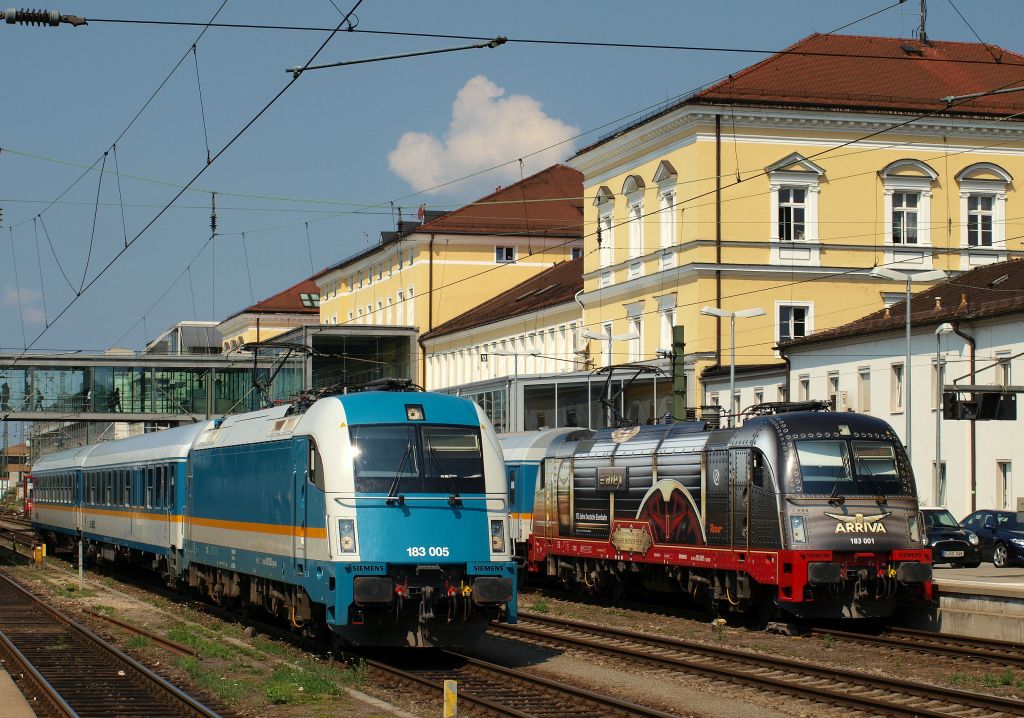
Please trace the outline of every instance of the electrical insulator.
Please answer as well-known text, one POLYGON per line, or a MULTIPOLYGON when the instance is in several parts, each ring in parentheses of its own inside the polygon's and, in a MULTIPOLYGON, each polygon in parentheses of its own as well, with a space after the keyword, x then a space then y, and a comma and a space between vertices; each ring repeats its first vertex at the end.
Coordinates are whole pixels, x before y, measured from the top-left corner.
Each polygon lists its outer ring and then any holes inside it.
POLYGON ((41 25, 58 26, 60 23, 60 13, 57 11, 37 10, 23 9, 19 10, 12 8, 6 10, 5 15, 7 24, 13 24, 17 23, 29 25, 41 25))
POLYGON ((56 27, 63 22, 75 26, 87 24, 85 18, 71 15, 61 15, 58 11, 38 9, 22 9, 8 8, 3 14, 7 24, 19 24, 35 26, 45 26, 56 27))
POLYGON ((211 207, 210 224, 211 234, 216 234, 217 226, 216 204, 215 201, 215 193, 211 193, 211 207))

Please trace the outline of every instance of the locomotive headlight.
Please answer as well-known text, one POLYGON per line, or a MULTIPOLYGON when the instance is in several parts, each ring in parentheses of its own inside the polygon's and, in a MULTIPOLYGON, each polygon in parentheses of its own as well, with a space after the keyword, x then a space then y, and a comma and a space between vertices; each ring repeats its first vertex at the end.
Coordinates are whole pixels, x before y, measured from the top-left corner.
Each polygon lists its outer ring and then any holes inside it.
POLYGON ((338 523, 339 533, 339 544, 341 553, 357 553, 357 541, 356 534, 355 519, 348 518, 346 519, 339 519, 338 523))
POLYGON ((973 532, 969 531, 967 533, 969 542, 973 545, 977 546, 980 543, 978 535, 973 532))
POLYGON ((506 544, 505 539, 505 535, 504 520, 499 519, 490 521, 490 535, 491 549, 493 552, 500 553, 504 552, 506 544))
POLYGON ((805 518, 799 515, 794 515, 790 517, 791 531, 792 539, 794 543, 806 543, 805 518))

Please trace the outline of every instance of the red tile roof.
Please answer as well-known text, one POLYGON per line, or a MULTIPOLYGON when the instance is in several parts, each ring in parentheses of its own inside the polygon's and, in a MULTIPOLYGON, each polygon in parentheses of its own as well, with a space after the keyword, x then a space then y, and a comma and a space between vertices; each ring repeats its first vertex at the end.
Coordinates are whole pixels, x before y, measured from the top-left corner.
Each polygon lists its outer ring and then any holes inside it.
POLYGON ((562 237, 582 237, 583 196, 583 176, 579 171, 564 165, 556 164, 510 186, 498 189, 492 194, 422 225, 417 231, 432 233, 538 235, 562 237))
POLYGON ((247 313, 274 314, 302 314, 319 315, 319 308, 306 306, 302 303, 301 294, 313 295, 319 299, 320 291, 315 281, 311 278, 308 278, 274 295, 240 311, 232 315, 228 319, 247 313))
POLYGON ((422 338, 427 340, 537 311, 571 301, 583 287, 583 260, 580 258, 561 262, 485 302, 425 333, 422 338))
MULTIPOLYGON (((954 320, 973 320, 1014 313, 1024 313, 1024 260, 1014 260, 981 266, 911 296, 911 323, 915 326, 926 326, 954 320)), ((905 300, 886 309, 880 310, 845 325, 815 333, 810 336, 779 343, 782 349, 796 348, 831 340, 887 332, 905 327, 906 309, 905 300)))
POLYGON ((789 47, 708 87, 619 129, 580 151, 578 155, 684 105, 717 104, 900 113, 1007 117, 1024 111, 1024 92, 985 96, 948 107, 940 98, 970 94, 1024 85, 1024 56, 993 45, 930 40, 927 44, 914 39, 862 36, 813 34, 789 47))
POLYGON ((693 100, 750 104, 801 105, 830 108, 926 112, 942 110, 951 114, 1007 116, 1024 110, 1024 92, 993 95, 968 101, 946 110, 940 98, 982 92, 1019 85, 1024 81, 1024 56, 994 46, 977 43, 930 41, 926 44, 913 39, 815 34, 697 94, 693 100), (790 54, 791 49, 810 54, 790 54))

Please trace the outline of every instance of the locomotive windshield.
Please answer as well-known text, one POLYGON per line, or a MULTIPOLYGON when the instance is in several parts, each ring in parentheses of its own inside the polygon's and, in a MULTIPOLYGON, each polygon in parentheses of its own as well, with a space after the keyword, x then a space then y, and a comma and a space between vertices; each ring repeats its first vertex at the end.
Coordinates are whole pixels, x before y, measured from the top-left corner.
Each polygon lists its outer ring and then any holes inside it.
POLYGON ((482 451, 479 429, 470 427, 404 424, 400 425, 359 425, 350 427, 356 492, 395 494, 403 493, 485 493, 482 451))
POLYGON ((797 440, 795 444, 803 478, 803 491, 809 494, 826 494, 834 496, 879 495, 900 495, 906 493, 899 476, 894 448, 891 443, 877 441, 841 440, 797 440))

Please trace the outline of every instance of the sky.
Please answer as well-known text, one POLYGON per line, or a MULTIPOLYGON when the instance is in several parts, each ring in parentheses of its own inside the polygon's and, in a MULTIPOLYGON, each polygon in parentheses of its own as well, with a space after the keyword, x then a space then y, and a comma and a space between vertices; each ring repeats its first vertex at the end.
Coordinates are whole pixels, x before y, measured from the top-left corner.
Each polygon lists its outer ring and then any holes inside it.
MULTIPOLYGON (((814 32, 827 32, 884 9, 843 33, 910 37, 919 24, 919 2, 748 2, 517 2, 364 0, 355 12, 355 32, 180 26, 117 21, 208 22, 334 28, 357 0, 312 0, 300 3, 227 0, 153 3, 84 1, 46 7, 85 16, 88 26, 55 28, 0 24, 0 209, 0 350, 103 350, 114 346, 137 349, 180 320, 225 318, 367 247, 423 203, 430 209, 453 209, 559 161, 639 113, 765 58, 748 52, 621 48, 521 42, 526 39, 779 50, 814 32), (511 38, 502 46, 306 71, 295 82, 286 68, 305 64, 328 38, 316 64, 464 46, 476 40, 403 36, 383 32, 511 38), (216 193, 217 236, 210 242, 211 193, 216 193)), ((1019 52, 1019 4, 1013 0, 931 0, 926 27, 931 40, 986 41, 1019 52)))

